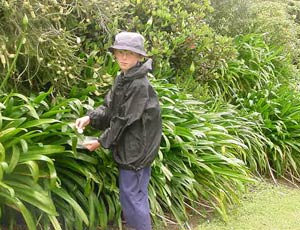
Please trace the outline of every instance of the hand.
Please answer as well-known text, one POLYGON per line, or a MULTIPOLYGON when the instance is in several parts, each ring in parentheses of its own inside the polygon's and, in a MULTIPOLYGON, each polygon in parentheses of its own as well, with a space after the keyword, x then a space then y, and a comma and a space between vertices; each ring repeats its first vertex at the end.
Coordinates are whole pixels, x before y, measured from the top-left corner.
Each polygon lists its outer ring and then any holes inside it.
POLYGON ((98 148, 100 147, 100 142, 99 144, 98 140, 89 140, 91 141, 87 141, 83 143, 83 146, 89 150, 90 151, 94 151, 98 148))
POLYGON ((84 116, 80 118, 78 118, 75 122, 75 127, 78 131, 80 130, 82 131, 85 127, 86 126, 90 123, 90 117, 88 116, 84 116))

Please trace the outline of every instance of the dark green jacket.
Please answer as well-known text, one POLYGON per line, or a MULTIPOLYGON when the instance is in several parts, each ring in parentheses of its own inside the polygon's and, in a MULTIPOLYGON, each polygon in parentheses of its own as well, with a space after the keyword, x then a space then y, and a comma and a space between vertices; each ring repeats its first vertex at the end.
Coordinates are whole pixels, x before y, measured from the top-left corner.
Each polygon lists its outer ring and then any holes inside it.
POLYGON ((141 65, 141 63, 132 68, 125 74, 121 74, 117 77, 113 86, 109 93, 106 95, 104 104, 96 109, 87 113, 90 117, 92 126, 97 129, 104 130, 98 140, 102 147, 111 149, 115 160, 121 168, 134 170, 138 170, 151 164, 158 152, 161 140, 162 130, 161 112, 158 98, 146 75, 151 69, 152 60, 150 59, 141 65))

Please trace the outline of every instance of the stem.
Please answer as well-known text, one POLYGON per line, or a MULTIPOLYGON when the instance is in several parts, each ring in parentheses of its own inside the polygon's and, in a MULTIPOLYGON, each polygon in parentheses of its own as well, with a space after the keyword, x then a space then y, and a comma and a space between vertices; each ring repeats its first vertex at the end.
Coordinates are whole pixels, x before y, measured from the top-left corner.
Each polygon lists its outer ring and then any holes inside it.
POLYGON ((17 49, 16 56, 14 58, 13 62, 8 71, 6 74, 6 75, 0 86, 0 90, 2 90, 6 85, 6 83, 11 76, 13 71, 14 71, 15 65, 21 49, 23 45, 26 42, 24 41, 25 37, 24 34, 23 34, 20 42, 17 49))

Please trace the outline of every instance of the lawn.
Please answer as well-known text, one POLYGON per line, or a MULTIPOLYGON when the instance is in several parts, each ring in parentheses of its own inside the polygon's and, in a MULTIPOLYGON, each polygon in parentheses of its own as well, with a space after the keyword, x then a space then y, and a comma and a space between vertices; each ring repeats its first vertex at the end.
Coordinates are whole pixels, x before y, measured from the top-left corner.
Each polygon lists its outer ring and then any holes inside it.
POLYGON ((217 219, 213 219, 205 221, 195 228, 195 230, 290 230, 300 230, 300 189, 293 186, 290 186, 285 183, 279 183, 278 185, 268 182, 262 182, 254 187, 243 197, 240 205, 232 208, 229 213, 229 220, 227 224, 217 219))

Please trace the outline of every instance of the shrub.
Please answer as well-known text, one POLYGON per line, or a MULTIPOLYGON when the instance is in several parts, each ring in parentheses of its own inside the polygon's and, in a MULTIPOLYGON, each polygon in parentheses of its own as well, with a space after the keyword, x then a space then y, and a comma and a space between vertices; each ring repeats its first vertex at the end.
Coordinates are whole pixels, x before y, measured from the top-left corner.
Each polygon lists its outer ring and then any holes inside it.
POLYGON ((138 31, 146 37, 149 53, 153 55, 154 63, 155 76, 159 78, 165 78, 172 82, 187 82, 190 78, 198 80, 202 78, 209 79, 213 77, 214 68, 222 65, 228 60, 235 57, 235 51, 232 46, 231 39, 219 36, 207 25, 205 18, 212 11, 208 1, 204 0, 190 1, 162 1, 152 0, 150 1, 131 1, 132 4, 125 10, 129 14, 124 18, 119 18, 119 28, 131 31, 138 31))
POLYGON ((259 113, 260 119, 263 123, 261 127, 263 133, 269 140, 266 149, 268 156, 270 166, 274 169, 274 175, 281 177, 286 176, 297 181, 299 177, 299 130, 300 123, 299 108, 300 103, 299 98, 299 94, 286 85, 279 84, 277 85, 271 85, 260 91, 251 90, 246 98, 242 102, 242 104, 247 111, 259 113))
MULTIPOLYGON (((88 154, 84 151, 75 148, 79 138, 73 131, 72 124, 77 116, 81 116, 86 110, 99 103, 87 97, 85 104, 76 99, 57 98, 50 103, 49 92, 28 98, 20 94, 2 95, 1 100, 1 127, 0 131, 1 149, 1 167, 0 194, 2 198, 0 203, 1 211, 1 217, 13 221, 17 217, 12 210, 12 205, 21 213, 29 229, 34 229, 38 226, 46 227, 51 225, 55 229, 93 229, 97 226, 106 227, 109 221, 120 221, 120 209, 118 196, 117 181, 118 170, 110 155, 107 151, 99 150, 88 154)), ((161 98, 163 115, 163 139, 160 152, 153 166, 153 175, 149 188, 152 214, 155 221, 164 215, 167 219, 170 212, 183 227, 188 219, 187 211, 191 208, 195 210, 199 200, 209 205, 211 209, 216 210, 226 219, 226 208, 229 203, 237 202, 239 191, 243 190, 245 183, 253 181, 249 176, 249 172, 242 161, 238 160, 235 155, 246 151, 247 147, 242 140, 226 129, 228 124, 224 119, 224 114, 213 114, 201 109, 201 104, 190 96, 183 93, 174 85, 157 82, 153 82, 161 98)), ((98 131, 87 129, 85 135, 98 135, 98 131)), ((202 208, 203 214, 207 208, 202 208)))
POLYGON ((55 92, 63 93, 68 93, 71 86, 78 85, 85 85, 84 79, 94 77, 89 75, 83 75, 88 73, 83 71, 84 68, 94 71, 95 66, 91 66, 89 62, 95 50, 104 56, 107 47, 104 47, 108 42, 114 32, 114 23, 113 19, 119 12, 123 5, 112 1, 101 0, 97 1, 77 1, 75 5, 70 2, 60 3, 53 1, 42 2, 33 0, 28 1, 1 1, 0 24, 0 45, 1 49, 0 56, 0 78, 2 82, 0 90, 8 91, 12 89, 20 91, 29 95, 28 88, 36 92, 47 90, 50 86, 54 86, 55 92), (99 7, 106 4, 106 7, 99 7))
POLYGON ((33 230, 38 228, 67 229, 86 229, 87 225, 90 229, 94 229, 98 226, 106 227, 109 221, 117 219, 120 215, 119 203, 112 200, 118 200, 117 190, 115 186, 116 180, 116 167, 107 152, 101 151, 94 154, 88 154, 84 151, 75 149, 79 138, 74 132, 72 127, 75 117, 83 111, 83 107, 78 99, 57 98, 53 103, 49 102, 50 91, 28 98, 21 94, 12 93, 8 95, 2 95, 0 99, 1 112, 0 127, 0 205, 0 219, 8 225, 26 224, 29 230, 33 230), (17 221, 17 214, 21 214, 23 222, 17 221))
POLYGON ((256 33, 265 35, 264 38, 268 45, 275 45, 284 47, 285 55, 290 55, 293 64, 296 64, 299 68, 299 43, 298 39, 300 30, 299 23, 299 12, 300 6, 298 1, 292 0, 288 1, 268 0, 260 1, 254 0, 250 1, 240 0, 227 0, 221 1, 213 0, 212 5, 215 10, 214 13, 209 16, 209 25, 222 35, 227 35, 234 37, 243 34, 256 33))

